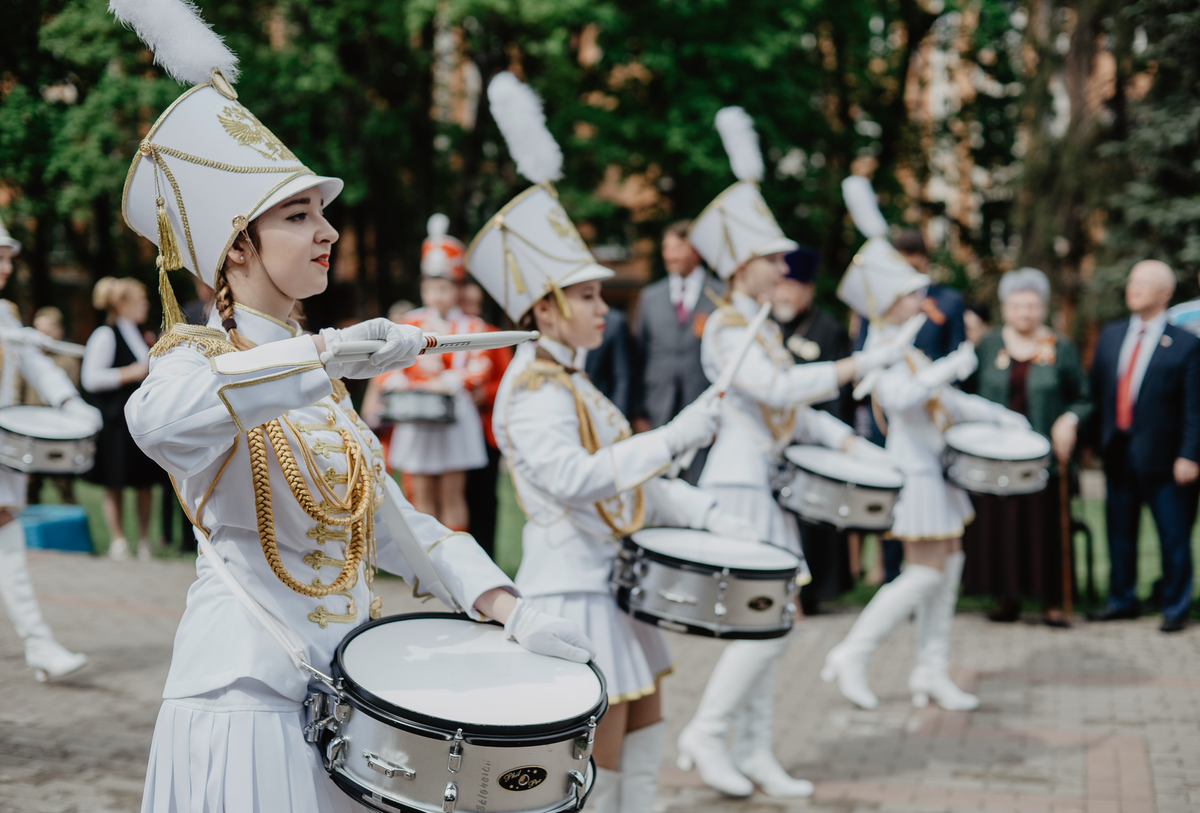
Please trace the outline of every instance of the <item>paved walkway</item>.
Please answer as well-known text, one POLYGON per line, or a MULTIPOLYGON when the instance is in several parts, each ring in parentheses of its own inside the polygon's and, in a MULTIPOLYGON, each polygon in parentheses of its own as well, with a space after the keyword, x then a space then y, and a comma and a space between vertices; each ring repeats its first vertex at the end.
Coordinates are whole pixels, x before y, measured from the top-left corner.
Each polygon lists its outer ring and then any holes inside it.
MULTIPOLYGON (((1177 813, 1200 810, 1200 627, 1170 638, 1157 633, 1155 620, 1080 627, 1067 631, 1024 625, 993 625, 974 615, 957 619, 952 657, 960 683, 982 695, 983 708, 971 714, 911 709, 904 690, 911 659, 911 629, 902 627, 874 658, 871 678, 882 704, 876 713, 856 710, 816 677, 823 655, 847 631, 853 612, 808 620, 798 632, 784 659, 775 736, 781 761, 796 774, 817 781, 816 797, 805 801, 774 800, 759 794, 745 801, 726 800, 674 767, 674 747, 665 756, 657 808, 660 813, 833 811, 1003 811, 1041 813, 1177 813)), ((0 810, 96 813, 137 810, 151 734, 175 629, 193 573, 190 565, 172 561, 119 563, 69 555, 33 553, 30 566, 48 618, 64 644, 92 654, 92 664, 76 676, 48 686, 34 682, 9 624, 0 622, 0 810)), ((666 681, 665 703, 672 741, 692 711, 722 643, 672 635, 678 671, 666 681)), ((389 612, 410 610, 398 581, 380 580, 389 612)))

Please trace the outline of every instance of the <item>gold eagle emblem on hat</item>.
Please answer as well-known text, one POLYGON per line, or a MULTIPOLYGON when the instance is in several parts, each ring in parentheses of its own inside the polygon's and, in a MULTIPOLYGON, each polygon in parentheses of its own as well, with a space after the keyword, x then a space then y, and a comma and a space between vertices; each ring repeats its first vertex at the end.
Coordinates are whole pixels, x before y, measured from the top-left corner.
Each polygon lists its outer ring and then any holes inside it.
POLYGON ((297 161, 296 156, 267 128, 247 109, 239 104, 225 107, 217 117, 227 133, 241 145, 250 147, 271 161, 297 161))

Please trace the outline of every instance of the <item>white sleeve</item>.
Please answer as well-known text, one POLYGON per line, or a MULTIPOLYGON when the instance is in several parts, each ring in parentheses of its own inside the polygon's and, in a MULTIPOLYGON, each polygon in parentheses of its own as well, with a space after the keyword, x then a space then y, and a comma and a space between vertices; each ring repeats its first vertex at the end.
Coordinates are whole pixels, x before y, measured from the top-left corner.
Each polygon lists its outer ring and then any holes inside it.
POLYGON ((65 371, 56 364, 37 347, 30 345, 24 345, 19 347, 19 364, 24 379, 31 383, 45 402, 53 406, 60 406, 66 401, 79 395, 74 385, 65 371))
MULTIPOLYGON (((835 362, 795 364, 783 371, 779 368, 762 345, 756 341, 749 349, 735 376, 733 386, 755 401, 773 409, 779 409, 826 400, 836 394, 838 389, 838 377, 835 362)), ((705 372, 710 381, 716 382, 724 368, 734 357, 748 327, 716 325, 711 335, 706 335, 711 351, 703 354, 705 372)))
POLYGON ((885 371, 872 390, 872 397, 886 413, 894 413, 903 412, 928 400, 937 389, 922 382, 920 378, 912 373, 906 362, 902 360, 885 371))
POLYGON ((798 430, 795 438, 797 442, 815 444, 841 450, 847 439, 854 434, 852 428, 828 412, 803 406, 799 411, 798 430))
POLYGON ((239 433, 279 417, 289 410, 314 403, 332 392, 332 384, 319 360, 314 342, 307 335, 206 359, 200 352, 181 346, 151 360, 150 373, 126 404, 125 413, 130 432, 140 448, 174 477, 182 478, 203 470, 219 456, 226 453, 239 433))
MULTIPOLYGON (((469 534, 452 531, 431 516, 418 512, 405 498, 393 479, 388 475, 384 485, 399 506, 405 518, 428 553, 436 571, 457 602, 474 619, 479 620, 481 616, 474 608, 475 602, 485 593, 495 588, 505 589, 514 595, 520 595, 512 582, 487 555, 469 534)), ((381 568, 401 577, 415 588, 413 572, 385 522, 377 517, 375 522, 378 562, 381 568)))
POLYGON ((968 422, 972 421, 995 422, 1003 415, 1011 412, 1000 404, 977 395, 966 393, 948 386, 939 391, 939 397, 942 402, 951 412, 957 421, 968 422))
POLYGON ((668 469, 672 458, 670 450, 658 431, 643 433, 600 449, 594 454, 588 454, 581 442, 574 398, 562 385, 547 380, 537 390, 515 389, 508 400, 506 434, 512 449, 510 463, 519 476, 564 505, 581 507, 637 487, 668 469))
POLYGON ((113 366, 116 352, 116 341, 113 327, 101 326, 96 329, 87 341, 81 367, 81 386, 89 392, 105 392, 117 389, 121 384, 121 374, 119 369, 113 366))
POLYGON ((709 511, 715 504, 716 500, 711 494, 692 486, 682 479, 669 480, 655 476, 642 485, 647 503, 646 526, 655 526, 682 527, 703 529, 709 511))

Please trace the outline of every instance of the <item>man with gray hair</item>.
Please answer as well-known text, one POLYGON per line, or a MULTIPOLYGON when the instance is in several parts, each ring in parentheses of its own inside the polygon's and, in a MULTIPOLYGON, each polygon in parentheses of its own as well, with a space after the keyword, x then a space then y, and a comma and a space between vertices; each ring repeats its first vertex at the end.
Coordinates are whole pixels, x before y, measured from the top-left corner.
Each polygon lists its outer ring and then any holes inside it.
POLYGON ((1124 297, 1132 316, 1106 326, 1099 339, 1091 373, 1091 384, 1100 422, 1099 448, 1103 457, 1107 484, 1106 519, 1111 567, 1108 605, 1092 619, 1102 621, 1136 617, 1140 612, 1136 592, 1139 523, 1143 504, 1150 506, 1159 535, 1162 563, 1162 632, 1175 632, 1184 629, 1192 595, 1193 571, 1190 540, 1196 512, 1195 494, 1200 465, 1200 339, 1168 322, 1167 307, 1175 290, 1175 273, 1163 262, 1148 260, 1137 263, 1130 272, 1124 297))

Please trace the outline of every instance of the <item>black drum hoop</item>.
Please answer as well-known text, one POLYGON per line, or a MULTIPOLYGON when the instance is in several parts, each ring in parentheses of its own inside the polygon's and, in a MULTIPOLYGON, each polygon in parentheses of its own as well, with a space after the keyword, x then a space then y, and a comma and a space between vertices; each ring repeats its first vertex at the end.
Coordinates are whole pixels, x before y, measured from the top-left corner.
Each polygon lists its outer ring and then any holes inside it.
POLYGON ((724 640, 767 640, 779 638, 788 634, 795 625, 761 630, 731 630, 724 632, 718 632, 708 627, 693 623, 666 618, 641 610, 631 608, 629 597, 631 588, 622 587, 618 589, 616 597, 618 605, 624 612, 638 620, 660 628, 685 634, 724 640))
MULTIPOLYGON (((647 548, 637 543, 630 534, 623 538, 623 546, 626 550, 652 561, 686 571, 706 575, 717 575, 725 573, 736 578, 750 580, 776 580, 794 577, 800 567, 769 570, 756 570, 733 567, 724 567, 682 559, 647 548)), ((767 545, 794 556, 783 547, 767 541, 760 541, 759 544, 767 545)), ((691 528, 668 528, 673 530, 696 531, 691 528)), ((666 528, 668 526, 655 526, 656 531, 660 527, 666 528)))
POLYGON ((586 732, 593 717, 598 722, 608 710, 607 684, 603 674, 592 661, 587 664, 600 681, 600 699, 589 711, 563 721, 525 726, 506 726, 463 723, 417 712, 393 704, 375 695, 352 678, 343 667, 344 648, 360 634, 374 627, 409 620, 442 619, 466 621, 473 624, 483 623, 503 628, 497 621, 476 622, 463 613, 429 612, 387 616, 359 626, 345 637, 336 649, 331 667, 333 679, 341 684, 343 700, 356 709, 385 724, 422 737, 451 741, 461 729, 464 741, 472 745, 487 747, 525 747, 555 743, 586 732))

